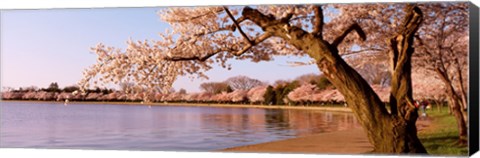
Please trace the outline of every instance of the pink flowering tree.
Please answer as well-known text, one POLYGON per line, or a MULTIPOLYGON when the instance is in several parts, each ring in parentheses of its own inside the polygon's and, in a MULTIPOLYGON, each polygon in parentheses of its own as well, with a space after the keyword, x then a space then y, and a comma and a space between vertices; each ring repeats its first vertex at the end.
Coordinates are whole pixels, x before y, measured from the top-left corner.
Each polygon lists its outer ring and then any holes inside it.
POLYGON ((267 87, 268 86, 258 86, 249 90, 247 94, 247 97, 251 104, 252 103, 263 103, 264 101, 264 95, 266 91, 267 87))
POLYGON ((232 102, 237 103, 243 103, 248 100, 247 95, 248 91, 246 90, 240 89, 238 89, 230 93, 229 94, 230 97, 232 102))
MULTIPOLYGON (((413 46, 414 36, 422 20, 423 14, 419 8, 413 5, 399 4, 337 4, 320 6, 312 5, 300 5, 241 7, 223 7, 219 6, 190 8, 186 7, 168 8, 162 10, 158 13, 162 20, 170 24, 171 28, 161 34, 161 41, 129 41, 127 49, 123 50, 99 44, 91 50, 98 55, 97 62, 84 72, 84 77, 80 82, 81 87, 88 87, 93 80, 110 83, 134 82, 135 86, 147 92, 155 92, 159 86, 166 93, 178 76, 192 75, 206 78, 205 72, 211 69, 214 63, 231 70, 231 66, 227 61, 234 59, 256 62, 273 60, 273 56, 308 56, 318 68, 344 97, 349 106, 365 130, 376 152, 387 153, 426 153, 425 149, 418 138, 415 123, 418 116, 416 108, 411 104, 412 100, 410 78, 411 69, 410 60, 414 51, 413 46), (388 50, 392 80, 390 113, 379 97, 364 78, 341 57, 347 54, 351 54, 355 47, 368 48, 382 48, 388 50), (331 20, 325 21, 326 15, 331 20)), ((225 98, 219 96, 220 101, 225 98)))
POLYGON ((444 90, 446 94, 449 104, 456 119, 459 132, 459 143, 463 144, 467 144, 468 129, 467 125, 468 119, 468 111, 467 107, 468 103, 467 92, 468 65, 469 17, 469 3, 456 3, 452 5, 440 4, 426 4, 423 9, 431 13, 426 16, 424 23, 425 27, 420 28, 422 33, 416 36, 416 41, 417 52, 413 61, 418 69, 423 69, 425 73, 437 76, 443 83, 444 90))
POLYGON ((313 95, 319 91, 317 86, 310 84, 305 84, 295 89, 286 96, 291 100, 295 102, 300 102, 304 103, 306 102, 310 102, 314 101, 313 99, 313 95))

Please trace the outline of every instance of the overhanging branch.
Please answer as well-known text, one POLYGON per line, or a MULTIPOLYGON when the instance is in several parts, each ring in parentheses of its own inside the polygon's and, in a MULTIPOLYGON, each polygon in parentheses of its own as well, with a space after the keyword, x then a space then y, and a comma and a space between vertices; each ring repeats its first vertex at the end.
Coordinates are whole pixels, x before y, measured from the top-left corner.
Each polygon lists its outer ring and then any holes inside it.
MULTIPOLYGON (((229 25, 213 30, 211 30, 204 32, 193 34, 192 37, 187 38, 182 41, 189 41, 193 38, 206 35, 214 34, 218 32, 225 31, 232 31, 232 32, 236 30, 237 28, 238 27, 235 24, 229 25)), ((241 23, 246 20, 244 17, 239 17, 236 21, 238 22, 236 23, 241 23)))
POLYGON ((345 38, 350 32, 355 31, 356 31, 359 36, 360 36, 362 40, 366 40, 366 35, 365 33, 360 26, 356 23, 350 25, 345 31, 332 42, 332 46, 337 47, 345 38))
POLYGON ((232 14, 228 9, 227 7, 224 7, 224 9, 233 22, 234 24, 238 29, 241 35, 245 38, 248 43, 250 43, 250 45, 253 45, 253 40, 252 42, 249 38, 244 32, 241 28, 239 24, 232 14))
POLYGON ((234 55, 239 56, 246 52, 248 50, 252 47, 264 41, 270 37, 271 37, 271 34, 267 33, 265 33, 263 34, 257 38, 248 45, 246 46, 241 50, 235 53, 234 54, 234 55))
POLYGON ((216 50, 206 54, 202 56, 193 56, 189 57, 177 56, 168 56, 164 58, 165 60, 172 61, 190 61, 192 60, 203 61, 201 62, 205 61, 211 57, 221 52, 227 51, 231 51, 234 49, 228 48, 220 48, 216 50))
POLYGON ((251 48, 256 45, 264 41, 272 36, 270 33, 264 33, 248 44, 240 50, 235 50, 231 48, 223 47, 211 52, 212 53, 208 53, 202 56, 193 56, 189 57, 175 56, 168 56, 164 58, 165 60, 172 61, 191 61, 189 60, 205 61, 211 57, 221 52, 230 52, 237 51, 233 53, 232 54, 236 56, 240 56, 242 55, 251 48))

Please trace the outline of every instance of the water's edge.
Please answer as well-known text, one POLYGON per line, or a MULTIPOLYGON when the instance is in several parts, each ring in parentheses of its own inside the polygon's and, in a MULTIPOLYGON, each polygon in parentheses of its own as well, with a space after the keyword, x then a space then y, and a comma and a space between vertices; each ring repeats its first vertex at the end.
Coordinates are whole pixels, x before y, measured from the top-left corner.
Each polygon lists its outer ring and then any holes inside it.
MULTIPOLYGON (((210 103, 212 104, 206 103, 169 103, 171 102, 165 103, 147 103, 143 104, 138 102, 91 102, 87 101, 83 102, 73 102, 75 101, 67 103, 70 104, 109 104, 122 105, 145 106, 175 106, 198 107, 207 107, 230 108, 250 108, 273 109, 297 110, 313 110, 318 111, 341 112, 352 112, 350 108, 346 107, 330 106, 321 107, 317 106, 299 106, 277 105, 271 105, 249 104, 230 104, 210 103)), ((42 103, 46 103, 65 104, 64 102, 58 101, 39 101, 17 100, 0 100, 0 102, 21 102, 42 103)))
POLYGON ((25 101, 1 101, 1 124, 3 128, 1 135, 2 148, 34 148, 57 149, 116 150, 163 151, 215 151, 224 149, 302 137, 314 134, 352 129, 358 126, 351 112, 345 111, 345 107, 290 107, 247 105, 209 104, 167 104, 161 103, 147 104, 116 102, 75 102, 65 105, 61 102, 25 101))

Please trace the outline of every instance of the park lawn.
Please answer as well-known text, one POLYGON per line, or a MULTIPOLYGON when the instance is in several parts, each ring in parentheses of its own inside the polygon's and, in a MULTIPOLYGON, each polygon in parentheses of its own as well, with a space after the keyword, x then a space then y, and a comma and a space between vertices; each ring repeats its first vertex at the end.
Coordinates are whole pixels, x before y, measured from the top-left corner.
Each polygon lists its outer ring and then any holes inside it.
POLYGON ((448 109, 443 107, 440 111, 436 109, 431 109, 427 111, 428 116, 432 119, 430 127, 418 133, 419 138, 427 150, 430 155, 461 155, 468 156, 468 146, 462 145, 457 144, 458 138, 458 130, 457 126, 456 121, 453 115, 448 114, 448 109))

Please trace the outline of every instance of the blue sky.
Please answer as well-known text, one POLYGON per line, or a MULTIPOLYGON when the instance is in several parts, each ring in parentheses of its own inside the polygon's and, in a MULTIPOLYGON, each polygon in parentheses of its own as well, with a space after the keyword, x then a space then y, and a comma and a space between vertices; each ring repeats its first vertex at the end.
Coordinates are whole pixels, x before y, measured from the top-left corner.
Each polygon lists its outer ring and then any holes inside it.
MULTIPOLYGON (((156 13, 160 8, 98 8, 94 9, 59 9, 37 10, 2 10, 1 15, 1 86, 14 88, 31 86, 46 87, 52 82, 57 82, 62 87, 76 84, 81 79, 82 71, 96 61, 96 55, 90 53, 90 48, 101 42, 107 45, 122 48, 126 48, 126 42, 130 37, 134 40, 153 39, 159 39, 158 33, 163 32, 169 26, 161 21, 156 13)), ((200 82, 221 81, 233 76, 244 75, 272 83, 278 79, 292 79, 303 74, 312 73, 319 73, 318 69, 314 66, 293 67, 283 66, 289 61, 306 60, 295 57, 280 57, 271 62, 254 63, 247 61, 231 61, 233 69, 229 71, 217 66, 208 72, 209 80, 196 79, 192 80, 186 77, 179 78, 174 85, 175 89, 183 88, 190 92, 199 90, 200 82)))

